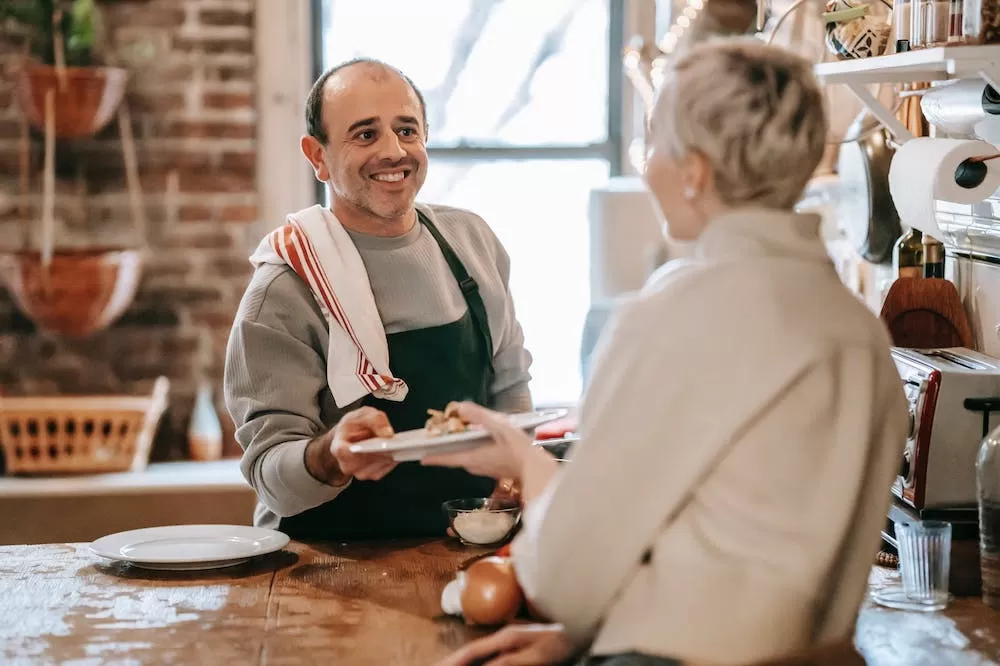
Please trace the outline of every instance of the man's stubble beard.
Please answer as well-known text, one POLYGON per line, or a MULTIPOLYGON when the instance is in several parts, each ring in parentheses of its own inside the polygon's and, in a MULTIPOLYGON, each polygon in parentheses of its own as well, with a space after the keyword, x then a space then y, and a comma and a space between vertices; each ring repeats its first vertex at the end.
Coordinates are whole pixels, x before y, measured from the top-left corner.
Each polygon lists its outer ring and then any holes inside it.
POLYGON ((402 217, 414 209, 415 195, 410 199, 408 203, 384 212, 377 210, 373 200, 374 198, 367 193, 357 201, 353 202, 356 207, 372 216, 381 220, 390 221, 394 221, 402 217))

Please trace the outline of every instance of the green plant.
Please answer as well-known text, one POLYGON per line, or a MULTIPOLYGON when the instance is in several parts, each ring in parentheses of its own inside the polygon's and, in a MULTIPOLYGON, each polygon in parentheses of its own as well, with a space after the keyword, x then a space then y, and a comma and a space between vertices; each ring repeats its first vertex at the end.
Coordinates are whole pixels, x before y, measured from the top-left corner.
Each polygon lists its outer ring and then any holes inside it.
POLYGON ((65 64, 69 66, 91 66, 97 64, 98 55, 103 29, 100 11, 93 0, 4 0, 0 5, 0 26, 9 29, 9 33, 26 39, 32 54, 45 64, 54 65, 57 61, 57 49, 61 48, 65 64))

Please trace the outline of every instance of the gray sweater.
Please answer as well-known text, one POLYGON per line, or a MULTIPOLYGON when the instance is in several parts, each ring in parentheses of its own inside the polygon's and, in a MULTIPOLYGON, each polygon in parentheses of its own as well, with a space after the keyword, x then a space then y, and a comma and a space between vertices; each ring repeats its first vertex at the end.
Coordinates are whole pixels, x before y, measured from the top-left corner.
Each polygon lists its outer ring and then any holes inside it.
MULTIPOLYGON (((346 486, 330 486, 312 477, 303 463, 306 443, 335 425, 342 415, 360 403, 339 410, 326 383, 328 324, 309 289, 289 267, 264 264, 256 270, 243 297, 234 322, 227 350, 224 385, 226 405, 236 425, 236 439, 244 451, 240 470, 259 496, 254 525, 277 528, 280 517, 294 515, 334 499, 346 486)), ((459 287, 432 235, 419 223, 402 237, 386 238, 350 233, 367 270, 376 305, 387 334, 453 323, 465 314, 467 307, 459 287)), ((531 408, 529 367, 531 362, 508 290, 510 259, 497 238, 481 218, 465 210, 438 206, 418 206, 434 222, 478 284, 485 304, 494 346, 495 379, 491 387, 491 406, 502 411, 523 411, 531 408)))

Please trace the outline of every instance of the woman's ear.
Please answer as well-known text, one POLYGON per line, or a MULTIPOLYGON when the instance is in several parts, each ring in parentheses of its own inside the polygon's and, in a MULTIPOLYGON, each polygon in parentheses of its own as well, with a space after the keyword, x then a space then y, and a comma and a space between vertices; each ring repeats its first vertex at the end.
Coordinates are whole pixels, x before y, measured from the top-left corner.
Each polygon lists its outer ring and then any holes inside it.
POLYGON ((689 151, 684 157, 682 163, 682 181, 686 195, 689 191, 693 195, 685 198, 697 199, 707 191, 712 185, 713 174, 707 158, 698 151, 689 151))

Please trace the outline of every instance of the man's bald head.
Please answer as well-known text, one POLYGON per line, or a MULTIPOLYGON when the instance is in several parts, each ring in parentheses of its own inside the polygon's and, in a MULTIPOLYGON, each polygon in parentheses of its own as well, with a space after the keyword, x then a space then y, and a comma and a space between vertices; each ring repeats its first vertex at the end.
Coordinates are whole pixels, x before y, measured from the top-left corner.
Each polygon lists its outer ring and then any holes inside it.
POLYGON ((407 76, 397 69, 381 61, 371 58, 357 58, 340 63, 326 70, 314 83, 307 98, 305 111, 306 129, 307 134, 318 140, 321 144, 326 145, 329 139, 328 133, 323 121, 324 92, 330 79, 350 68, 364 68, 372 77, 377 78, 384 76, 397 76, 407 83, 412 90, 419 102, 425 133, 427 129, 427 121, 426 104, 422 93, 407 76))

